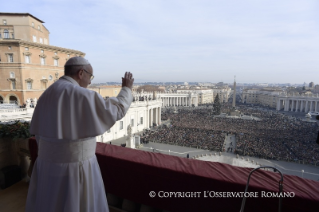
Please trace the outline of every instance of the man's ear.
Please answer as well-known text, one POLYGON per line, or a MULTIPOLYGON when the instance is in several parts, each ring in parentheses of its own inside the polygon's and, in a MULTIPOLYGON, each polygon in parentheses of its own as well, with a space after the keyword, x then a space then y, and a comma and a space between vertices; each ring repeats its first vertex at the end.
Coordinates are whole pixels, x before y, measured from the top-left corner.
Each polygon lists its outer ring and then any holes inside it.
POLYGON ((82 68, 79 72, 78 70, 78 78, 81 79, 83 78, 83 73, 84 75, 83 71, 84 72, 82 68))

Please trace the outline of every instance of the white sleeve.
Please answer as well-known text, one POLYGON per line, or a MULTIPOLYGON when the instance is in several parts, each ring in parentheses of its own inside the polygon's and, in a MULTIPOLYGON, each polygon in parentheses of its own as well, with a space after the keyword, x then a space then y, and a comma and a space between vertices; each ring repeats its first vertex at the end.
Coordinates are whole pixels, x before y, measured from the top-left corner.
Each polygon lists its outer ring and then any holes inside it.
POLYGON ((113 105, 117 107, 117 120, 119 120, 123 118, 128 110, 133 100, 133 98, 131 90, 127 87, 123 87, 117 97, 112 97, 106 100, 106 106, 108 103, 108 101, 113 105))

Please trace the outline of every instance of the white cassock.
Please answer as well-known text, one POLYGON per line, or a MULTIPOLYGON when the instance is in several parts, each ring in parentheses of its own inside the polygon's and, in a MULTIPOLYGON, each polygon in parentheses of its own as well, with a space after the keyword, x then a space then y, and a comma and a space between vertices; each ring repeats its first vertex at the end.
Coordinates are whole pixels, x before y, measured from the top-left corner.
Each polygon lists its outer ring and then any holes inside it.
POLYGON ((62 76, 59 80, 52 85, 42 94, 35 109, 32 119, 30 129, 30 133, 35 135, 38 143, 38 157, 34 165, 28 192, 26 207, 26 212, 102 212, 109 211, 108 208, 104 186, 99 166, 95 155, 96 143, 96 136, 100 135, 112 127, 116 121, 122 119, 125 115, 131 104, 133 99, 131 90, 124 86, 116 98, 112 97, 105 101, 97 92, 80 87, 78 83, 70 77, 66 76, 62 76))

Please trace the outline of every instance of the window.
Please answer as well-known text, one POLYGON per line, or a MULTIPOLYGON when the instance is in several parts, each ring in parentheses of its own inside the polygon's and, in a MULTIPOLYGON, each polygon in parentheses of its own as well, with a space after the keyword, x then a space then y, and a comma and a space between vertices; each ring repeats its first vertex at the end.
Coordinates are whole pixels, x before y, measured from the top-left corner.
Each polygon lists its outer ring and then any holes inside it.
POLYGON ((27 47, 25 47, 25 51, 29 51, 29 48, 27 47))
POLYGON ((143 117, 140 117, 140 124, 143 124, 143 117))
POLYGON ((44 44, 43 43, 43 39, 41 38, 40 38, 40 43, 44 44))
MULTIPOLYGON (((45 58, 43 57, 40 58, 41 64, 41 65, 45 65, 45 58)), ((51 77, 52 77, 52 76, 51 75, 51 77)))
POLYGON ((47 87, 47 81, 42 81, 42 89, 46 89, 47 87))
POLYGON ((9 31, 5 29, 4 32, 4 38, 7 39, 9 38, 9 31))
POLYGON ((56 55, 57 55, 57 52, 53 53, 56 55))
POLYGON ((8 54, 8 62, 13 62, 13 54, 8 54))
POLYGON ((10 72, 10 78, 15 78, 15 73, 14 72, 10 72))
POLYGON ((58 66, 58 59, 54 59, 54 66, 58 66))
POLYGON ((34 23, 32 22, 31 26, 32 24, 32 27, 34 27, 34 23))
POLYGON ((44 52, 44 50, 41 50, 42 55, 44 52))
POLYGON ((31 56, 27 55, 25 57, 25 63, 30 63, 30 57, 31 56))
POLYGON ((119 130, 123 130, 123 121, 120 121, 120 126, 119 130))
POLYGON ((33 35, 33 42, 37 42, 37 39, 35 35, 33 35))
POLYGON ((68 54, 67 56, 69 59, 70 55, 70 54, 68 54))
POLYGON ((12 33, 12 39, 14 39, 14 33, 12 33))
POLYGON ((135 126, 134 125, 134 119, 131 119, 131 127, 135 126))
POLYGON ((38 24, 38 30, 41 30, 40 26, 38 24))
POLYGON ((3 20, 3 25, 7 25, 7 21, 5 20, 3 20))
POLYGON ((11 50, 11 46, 8 46, 8 49, 11 50))
POLYGON ((28 81, 30 82, 27 82, 27 90, 33 89, 32 88, 32 82, 28 81))
POLYGON ((108 131, 107 129, 107 133, 110 133, 111 132, 110 128, 108 131))
POLYGON ((49 75, 49 80, 51 81, 53 79, 52 75, 49 75))
POLYGON ((12 89, 16 89, 16 82, 14 81, 12 81, 12 89))

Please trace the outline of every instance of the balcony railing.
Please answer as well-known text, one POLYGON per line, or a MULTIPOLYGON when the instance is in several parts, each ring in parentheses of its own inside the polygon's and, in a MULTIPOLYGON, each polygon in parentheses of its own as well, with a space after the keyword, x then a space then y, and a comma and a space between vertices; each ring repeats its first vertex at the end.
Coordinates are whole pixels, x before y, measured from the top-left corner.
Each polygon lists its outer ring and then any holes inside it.
MULTIPOLYGON (((252 168, 242 168, 220 163, 202 161, 137 150, 101 143, 97 143, 96 155, 98 160, 107 194, 109 205, 126 210, 128 203, 133 211, 142 211, 142 208, 149 207, 162 210, 175 211, 239 211, 241 206, 242 197, 229 197, 229 195, 239 194, 245 191, 246 182, 252 168)), ((284 197, 282 203, 282 211, 317 211, 319 199, 319 182, 308 180, 296 176, 284 175, 284 192, 294 197, 284 197)), ((278 192, 278 182, 280 178, 280 174, 267 171, 260 170, 255 172, 250 181, 249 192, 257 192, 258 197, 251 197, 247 199, 245 211, 278 211, 278 198, 269 196, 278 192)), ((29 143, 32 162, 36 161, 37 153, 37 145, 35 139, 30 139, 29 143)))

